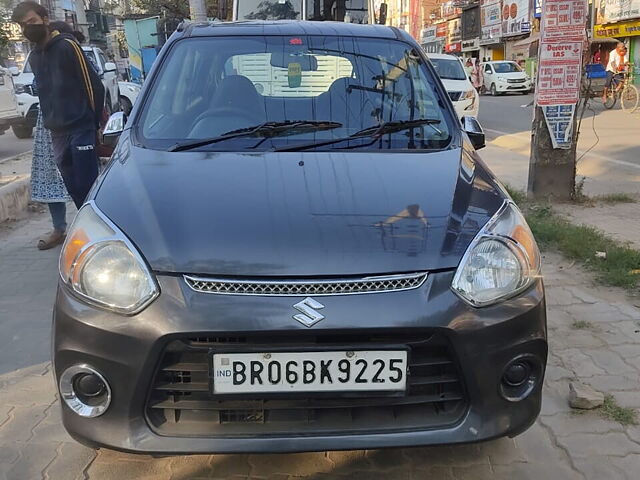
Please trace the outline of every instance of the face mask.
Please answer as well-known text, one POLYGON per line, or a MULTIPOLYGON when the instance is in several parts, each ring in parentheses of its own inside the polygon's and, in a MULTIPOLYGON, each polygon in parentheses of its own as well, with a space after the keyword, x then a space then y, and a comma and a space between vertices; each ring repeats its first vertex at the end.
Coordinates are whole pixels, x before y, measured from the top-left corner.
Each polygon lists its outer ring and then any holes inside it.
POLYGON ((30 41, 34 43, 40 43, 47 37, 48 33, 47 26, 44 24, 30 24, 26 25, 23 32, 25 37, 30 41))

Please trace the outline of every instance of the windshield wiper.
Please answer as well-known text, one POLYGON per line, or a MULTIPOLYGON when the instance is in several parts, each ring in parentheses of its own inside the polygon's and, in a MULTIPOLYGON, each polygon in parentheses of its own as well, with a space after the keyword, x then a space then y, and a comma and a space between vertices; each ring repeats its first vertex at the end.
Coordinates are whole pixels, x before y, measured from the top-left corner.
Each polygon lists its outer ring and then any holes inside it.
POLYGON ((233 138, 258 136, 265 137, 272 137, 284 134, 295 134, 307 131, 314 131, 334 129, 342 126, 340 122, 324 121, 298 120, 294 121, 289 120, 281 122, 266 122, 253 126, 230 131, 218 136, 210 138, 187 141, 178 143, 168 149, 169 152, 175 152, 189 150, 209 145, 233 138))
MULTIPOLYGON (((347 137, 343 137, 319 142, 302 144, 278 148, 273 150, 278 152, 285 151, 299 151, 317 147, 330 145, 341 142, 362 138, 372 137, 377 138, 385 134, 398 132, 404 130, 418 127, 424 125, 433 125, 441 123, 440 119, 419 118, 421 119, 383 122, 377 125, 363 129, 347 137)), ((440 130, 436 129, 439 133, 443 133, 440 130)))

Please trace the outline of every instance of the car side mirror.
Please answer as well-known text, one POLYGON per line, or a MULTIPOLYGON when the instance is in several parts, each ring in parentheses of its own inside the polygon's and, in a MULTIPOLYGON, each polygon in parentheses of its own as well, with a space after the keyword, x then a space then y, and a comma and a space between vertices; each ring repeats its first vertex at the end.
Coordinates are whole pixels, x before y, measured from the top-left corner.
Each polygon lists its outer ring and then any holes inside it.
POLYGON ((20 71, 19 68, 14 66, 15 67, 10 67, 9 70, 11 74, 11 75, 16 76, 20 75, 20 71))
POLYGON ((117 67, 115 63, 111 62, 107 62, 106 64, 105 62, 104 72, 106 73, 113 72, 117 71, 117 67))
POLYGON ((486 147, 486 141, 484 132, 481 126, 478 121, 473 117, 465 116, 461 118, 463 129, 467 135, 471 143, 476 150, 486 147))
POLYGON ((124 129, 127 120, 126 115, 122 112, 117 112, 112 114, 109 118, 105 127, 103 131, 102 139, 102 143, 107 146, 112 147, 116 145, 118 140, 124 129))

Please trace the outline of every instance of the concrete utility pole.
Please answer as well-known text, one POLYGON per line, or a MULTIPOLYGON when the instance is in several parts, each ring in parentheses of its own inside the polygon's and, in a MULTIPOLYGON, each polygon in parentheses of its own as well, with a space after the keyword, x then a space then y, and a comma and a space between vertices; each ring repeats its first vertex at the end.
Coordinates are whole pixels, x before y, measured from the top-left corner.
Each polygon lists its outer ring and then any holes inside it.
POLYGON ((537 199, 546 199, 567 200, 571 199, 575 191, 578 106, 583 63, 582 52, 586 40, 587 14, 588 8, 587 0, 545 0, 541 21, 541 32, 538 57, 539 62, 532 136, 528 184, 528 195, 537 199))
POLYGON ((193 22, 207 22, 207 11, 206 7, 205 0, 189 0, 190 12, 190 17, 193 22))

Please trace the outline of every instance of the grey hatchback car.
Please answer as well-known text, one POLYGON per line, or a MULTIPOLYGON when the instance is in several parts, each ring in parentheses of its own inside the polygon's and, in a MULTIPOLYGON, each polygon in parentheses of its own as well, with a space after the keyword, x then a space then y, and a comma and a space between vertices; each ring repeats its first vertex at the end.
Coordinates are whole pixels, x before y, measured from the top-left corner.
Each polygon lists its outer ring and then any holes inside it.
POLYGON ((212 452, 283 452, 392 447, 479 441, 524 432, 538 417, 547 352, 545 303, 538 248, 524 217, 475 151, 484 145, 484 135, 474 119, 458 120, 446 92, 418 44, 403 31, 384 26, 302 22, 244 22, 225 24, 187 24, 180 27, 163 48, 128 120, 120 113, 110 118, 107 137, 119 137, 114 155, 76 217, 61 252, 59 285, 54 314, 53 356, 65 427, 75 439, 90 446, 153 454, 212 452))

